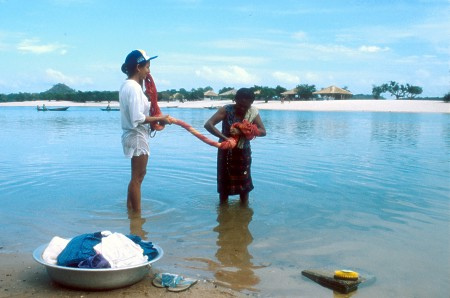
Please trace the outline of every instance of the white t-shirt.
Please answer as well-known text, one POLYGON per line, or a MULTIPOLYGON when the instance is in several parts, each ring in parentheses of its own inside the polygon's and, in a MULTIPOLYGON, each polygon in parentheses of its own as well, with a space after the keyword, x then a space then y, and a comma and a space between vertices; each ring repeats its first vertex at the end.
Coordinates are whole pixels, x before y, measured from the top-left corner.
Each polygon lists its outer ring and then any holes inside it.
POLYGON ((126 80, 122 85, 119 92, 119 96, 121 116, 121 124, 123 132, 122 137, 122 142, 124 154, 128 157, 137 156, 144 154, 150 155, 150 152, 148 142, 148 125, 144 123, 146 115, 149 115, 150 103, 144 93, 141 86, 135 80, 126 80))

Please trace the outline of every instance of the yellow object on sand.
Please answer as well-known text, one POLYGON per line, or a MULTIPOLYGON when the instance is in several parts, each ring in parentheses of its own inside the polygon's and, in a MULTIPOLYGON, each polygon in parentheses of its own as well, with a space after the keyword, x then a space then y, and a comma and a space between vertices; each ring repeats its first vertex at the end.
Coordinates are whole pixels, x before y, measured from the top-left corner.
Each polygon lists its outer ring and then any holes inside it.
POLYGON ((334 273, 334 277, 335 279, 348 280, 358 280, 359 276, 359 275, 357 272, 349 270, 336 270, 334 273))

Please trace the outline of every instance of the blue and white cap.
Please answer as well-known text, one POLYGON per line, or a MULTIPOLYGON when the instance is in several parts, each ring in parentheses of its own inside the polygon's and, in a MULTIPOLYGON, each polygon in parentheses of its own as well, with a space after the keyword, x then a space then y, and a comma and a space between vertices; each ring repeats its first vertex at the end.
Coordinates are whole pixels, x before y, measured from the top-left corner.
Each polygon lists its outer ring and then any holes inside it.
POLYGON ((144 50, 137 49, 129 53, 126 58, 124 63, 121 68, 122 72, 127 73, 127 69, 128 69, 137 65, 145 62, 145 63, 149 61, 158 57, 159 56, 155 56, 149 57, 147 54, 144 50))

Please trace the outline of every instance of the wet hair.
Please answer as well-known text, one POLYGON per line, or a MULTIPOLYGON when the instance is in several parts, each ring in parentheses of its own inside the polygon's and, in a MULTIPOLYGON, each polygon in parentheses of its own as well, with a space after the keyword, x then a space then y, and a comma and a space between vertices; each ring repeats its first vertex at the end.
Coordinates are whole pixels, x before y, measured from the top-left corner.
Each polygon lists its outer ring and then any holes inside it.
POLYGON ((236 102, 239 101, 245 100, 253 102, 255 100, 255 96, 253 91, 249 88, 241 88, 236 92, 235 99, 236 102))

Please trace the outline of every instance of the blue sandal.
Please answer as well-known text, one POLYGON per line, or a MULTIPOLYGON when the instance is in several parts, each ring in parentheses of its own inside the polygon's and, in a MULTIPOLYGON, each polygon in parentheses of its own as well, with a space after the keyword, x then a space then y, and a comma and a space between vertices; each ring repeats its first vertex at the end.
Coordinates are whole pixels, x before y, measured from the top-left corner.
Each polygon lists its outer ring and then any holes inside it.
POLYGON ((167 288, 170 291, 174 292, 178 292, 186 290, 198 281, 196 279, 186 278, 180 275, 168 273, 157 273, 159 274, 155 274, 155 277, 152 282, 155 287, 163 288, 167 288))

